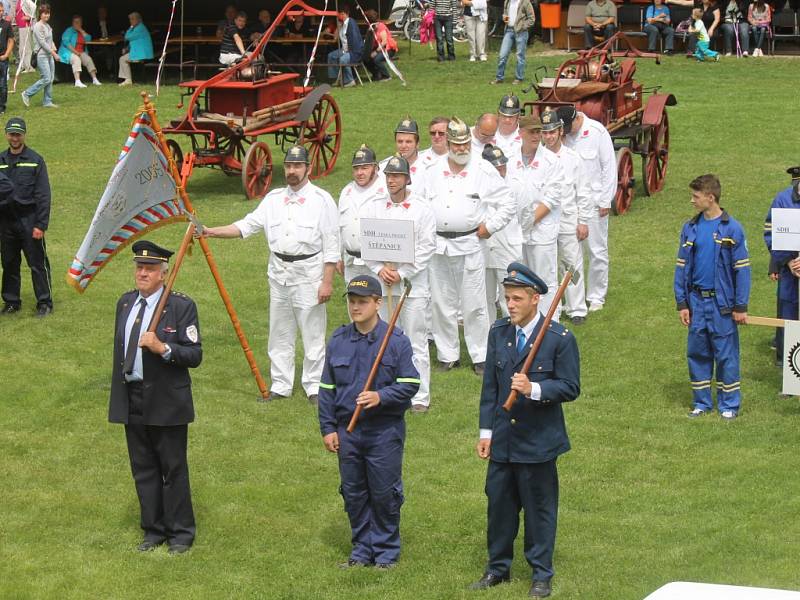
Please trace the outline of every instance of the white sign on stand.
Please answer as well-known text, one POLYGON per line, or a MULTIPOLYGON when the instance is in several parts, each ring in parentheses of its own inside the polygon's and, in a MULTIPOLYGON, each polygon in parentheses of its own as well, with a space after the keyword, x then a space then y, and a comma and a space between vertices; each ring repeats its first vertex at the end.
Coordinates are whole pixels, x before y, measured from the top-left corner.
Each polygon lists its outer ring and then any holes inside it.
POLYGON ((772 208, 772 246, 773 250, 791 251, 800 251, 800 210, 794 209, 790 209, 772 208))
POLYGON ((415 255, 414 220, 407 220, 360 218, 360 227, 361 257, 365 260, 396 263, 414 263, 415 255))
MULTIPOLYGON (((786 320, 784 330, 783 365, 783 393, 789 395, 800 395, 800 321, 786 320)), ((796 209, 784 209, 774 208, 771 215, 772 219, 772 250, 793 251, 800 251, 800 212, 796 209)), ((800 294, 800 280, 798 280, 799 292, 800 294)))

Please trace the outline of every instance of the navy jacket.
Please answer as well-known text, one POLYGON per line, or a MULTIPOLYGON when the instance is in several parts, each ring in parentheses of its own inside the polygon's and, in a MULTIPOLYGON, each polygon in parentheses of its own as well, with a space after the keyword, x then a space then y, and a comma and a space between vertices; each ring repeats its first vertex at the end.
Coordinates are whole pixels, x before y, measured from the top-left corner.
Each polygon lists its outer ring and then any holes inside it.
POLYGON ((345 34, 349 51, 351 64, 361 62, 364 44, 362 36, 359 29, 358 24, 355 19, 349 18, 347 21, 347 28, 345 34))
MULTIPOLYGON (((721 314, 729 314, 733 311, 746 313, 751 283, 751 272, 749 256, 743 229, 739 223, 723 210, 717 229, 713 234, 715 243, 715 283, 716 301, 721 314)), ((674 292, 678 310, 687 309, 693 279, 694 257, 693 247, 696 236, 696 228, 701 212, 683 225, 680 237, 680 242, 674 277, 674 292)))
POLYGON ((44 231, 48 229, 51 203, 51 194, 47 169, 44 159, 26 145, 20 154, 16 155, 7 150, 0 153, 0 171, 10 179, 14 186, 14 192, 5 209, 0 213, 0 218, 14 220, 23 213, 34 213, 33 226, 44 231))
MULTIPOLYGON (((202 359, 202 352, 197 311, 194 301, 180 293, 172 292, 165 306, 163 314, 156 331, 157 337, 171 348, 170 358, 166 362, 161 356, 142 350, 143 376, 143 425, 170 426, 187 424, 195 420, 190 379, 188 368, 198 367, 202 359), (191 327, 195 328, 190 332, 186 330, 191 327)), ((133 290, 124 294, 118 302, 116 311, 112 381, 109 408, 109 422, 128 424, 129 410, 128 394, 123 376, 125 333, 126 322, 138 296, 138 291, 133 290)))
MULTIPOLYGON (((367 335, 360 334, 353 323, 337 328, 328 344, 318 398, 320 430, 323 436, 336 431, 337 427, 348 423, 355 409, 355 399, 361 393, 388 327, 386 322, 379 320, 377 326, 367 335)), ((358 423, 377 425, 381 423, 402 419, 420 385, 419 374, 412 361, 412 351, 409 339, 397 326, 393 332, 381 361, 372 389, 379 392, 381 403, 373 408, 362 411, 358 423)))
POLYGON ((787 208, 800 209, 800 196, 793 185, 776 195, 767 214, 764 227, 764 238, 767 248, 770 253, 770 260, 769 273, 779 273, 779 284, 778 293, 781 300, 792 302, 798 302, 798 281, 787 265, 792 260, 798 257, 798 251, 772 250, 772 208, 787 208))
POLYGON ((489 332, 485 371, 480 403, 480 429, 492 429, 491 461, 507 463, 538 463, 552 460, 570 449, 561 403, 575 400, 580 394, 579 350, 573 334, 556 322, 551 323, 527 376, 541 386, 541 397, 538 402, 519 395, 510 413, 501 408, 511 390, 511 377, 521 369, 531 345, 541 328, 544 320, 542 315, 534 329, 523 354, 518 354, 516 348, 516 328, 507 317, 495 322, 489 332))

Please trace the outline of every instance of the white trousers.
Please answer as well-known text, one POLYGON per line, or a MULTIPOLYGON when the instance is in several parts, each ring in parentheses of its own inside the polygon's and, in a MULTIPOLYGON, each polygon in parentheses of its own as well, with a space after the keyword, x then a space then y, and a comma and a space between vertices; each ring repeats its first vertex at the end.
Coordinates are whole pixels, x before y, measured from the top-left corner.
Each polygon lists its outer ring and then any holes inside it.
POLYGON ((589 237, 584 241, 585 247, 588 251, 588 260, 589 264, 586 299, 590 304, 604 304, 608 290, 609 270, 608 232, 609 216, 601 218, 596 211, 588 222, 589 237))
POLYGON ((581 242, 576 237, 575 229, 573 227, 571 232, 559 233, 558 240, 558 277, 559 281, 568 268, 575 267, 578 273, 577 281, 567 286, 564 297, 564 306, 569 317, 587 316, 584 274, 583 255, 581 242))
POLYGON ((508 309, 504 297, 504 290, 502 282, 508 274, 507 269, 493 268, 486 268, 485 274, 486 284, 487 312, 490 325, 496 320, 498 303, 502 317, 509 316, 508 309))
POLYGON ((433 334, 439 361, 448 362, 459 360, 460 354, 458 315, 460 309, 463 317, 465 342, 473 364, 485 362, 489 324, 486 305, 485 276, 483 253, 479 250, 471 254, 459 256, 434 255, 431 260, 429 273, 431 284, 433 312, 433 334))
POLYGON ((270 280, 269 325, 268 354, 271 365, 270 372, 272 381, 269 389, 276 394, 288 396, 292 393, 295 370, 295 345, 297 330, 299 326, 304 351, 301 381, 303 388, 307 395, 317 394, 324 365, 325 351, 325 338, 327 322, 326 306, 317 302, 317 293, 321 282, 305 283, 288 286, 270 280))
POLYGON ((238 53, 221 53, 218 60, 221 64, 225 66, 229 66, 236 62, 237 60, 241 59, 243 55, 238 53))
POLYGON ((486 55, 487 21, 481 21, 479 17, 464 17, 466 32, 468 37, 470 49, 470 56, 477 58, 482 57, 486 55))
POLYGON ((378 277, 365 265, 357 265, 351 262, 345 261, 344 268, 345 287, 354 277, 368 275, 378 279, 378 277))
POLYGON ((23 70, 32 70, 33 37, 32 28, 28 27, 18 29, 19 35, 19 54, 20 68, 23 70))
MULTIPOLYGON (((541 295, 538 310, 543 314, 547 313, 554 299, 558 287, 557 272, 557 242, 547 244, 523 244, 524 263, 539 277, 545 282, 548 288, 547 294, 541 295)), ((558 321, 560 314, 560 307, 558 307, 553 316, 553 321, 558 321)))
POLYGON ((89 73, 96 73, 96 68, 94 62, 88 53, 84 52, 79 55, 70 54, 70 63, 73 73, 79 74, 81 71, 81 66, 85 67, 89 73))
MULTIPOLYGON (((421 382, 419 390, 412 400, 413 405, 430 406, 430 358, 427 337, 427 316, 431 299, 424 297, 410 297, 405 299, 397 324, 410 339, 413 355, 413 363, 419 373, 421 382)), ((380 314, 382 319, 387 322, 391 317, 388 306, 388 298, 384 296, 380 314)), ((393 295, 392 302, 393 310, 399 301, 399 295, 393 295)))
POLYGON ((126 81, 132 81, 132 74, 130 64, 130 53, 125 53, 120 56, 119 61, 119 66, 118 77, 126 81))

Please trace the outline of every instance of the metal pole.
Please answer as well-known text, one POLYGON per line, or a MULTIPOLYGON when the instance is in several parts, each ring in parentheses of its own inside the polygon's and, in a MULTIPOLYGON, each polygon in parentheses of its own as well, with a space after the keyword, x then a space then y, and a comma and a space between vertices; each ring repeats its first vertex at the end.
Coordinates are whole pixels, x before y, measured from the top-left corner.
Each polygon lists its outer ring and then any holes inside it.
POLYGON ((184 30, 184 0, 181 0, 181 26, 180 24, 181 37, 179 59, 180 66, 179 69, 179 77, 180 81, 183 81, 183 72, 184 54, 183 50, 184 30))

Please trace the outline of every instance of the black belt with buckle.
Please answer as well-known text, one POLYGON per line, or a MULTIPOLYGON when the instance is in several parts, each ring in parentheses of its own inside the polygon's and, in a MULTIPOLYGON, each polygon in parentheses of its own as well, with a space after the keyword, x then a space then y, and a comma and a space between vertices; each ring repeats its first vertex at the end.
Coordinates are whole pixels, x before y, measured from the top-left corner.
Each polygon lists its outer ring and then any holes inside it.
POLYGON ((462 232, 437 231, 436 232, 437 236, 443 237, 447 239, 453 239, 469 235, 477 232, 478 228, 477 227, 471 230, 462 232))
POLYGON ((291 255, 275 252, 272 253, 283 261, 288 262, 294 262, 308 259, 317 255, 321 252, 318 251, 312 254, 291 255))
POLYGON ((711 298, 716 296, 716 290, 703 289, 697 286, 692 286, 692 290, 700 294, 704 298, 711 298))
POLYGON ((360 251, 355 251, 347 250, 346 248, 345 252, 350 256, 356 258, 361 258, 362 254, 360 251))

